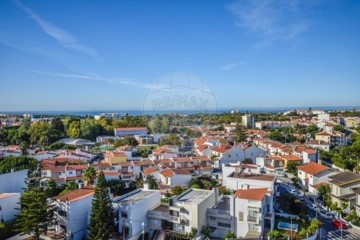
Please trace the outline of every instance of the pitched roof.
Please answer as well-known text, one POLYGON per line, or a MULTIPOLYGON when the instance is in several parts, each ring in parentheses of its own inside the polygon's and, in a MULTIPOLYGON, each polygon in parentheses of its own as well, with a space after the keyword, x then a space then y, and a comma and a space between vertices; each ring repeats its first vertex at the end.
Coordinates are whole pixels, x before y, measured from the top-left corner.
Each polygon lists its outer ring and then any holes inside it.
POLYGON ((191 163, 194 161, 189 157, 185 157, 183 158, 173 158, 174 162, 177 163, 175 162, 182 163, 191 163))
POLYGON ((235 196, 236 198, 252 200, 257 201, 261 201, 266 195, 269 191, 268 188, 259 188, 257 189, 240 189, 235 192, 235 196))
POLYGON ((149 175, 156 172, 157 170, 157 168, 153 167, 148 167, 150 168, 145 168, 147 169, 143 170, 144 175, 149 175))
POLYGON ((221 146, 213 148, 212 150, 219 153, 225 153, 231 149, 231 146, 225 145, 221 145, 221 146))
POLYGON ((360 174, 355 173, 348 171, 346 172, 341 172, 341 173, 330 176, 329 177, 330 181, 329 182, 339 186, 342 186, 360 181, 360 174))
POLYGON ((323 165, 313 162, 303 165, 299 166, 297 166, 298 170, 302 171, 308 174, 316 176, 314 175, 316 175, 326 171, 330 169, 327 166, 323 165))
POLYGON ((74 202, 90 196, 94 195, 95 191, 96 190, 92 187, 85 187, 87 188, 77 189, 66 194, 61 195, 53 197, 53 199, 63 202, 70 201, 70 202, 74 202))
POLYGON ((303 159, 297 156, 293 155, 281 155, 280 157, 288 161, 302 161, 303 159))

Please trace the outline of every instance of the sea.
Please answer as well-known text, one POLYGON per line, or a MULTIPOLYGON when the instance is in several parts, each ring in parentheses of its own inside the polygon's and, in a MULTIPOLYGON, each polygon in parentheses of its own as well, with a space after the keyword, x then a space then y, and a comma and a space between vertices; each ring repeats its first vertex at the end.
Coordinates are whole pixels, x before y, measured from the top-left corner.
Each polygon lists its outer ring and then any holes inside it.
MULTIPOLYGON (((152 112, 140 110, 105 110, 83 111, 82 110, 76 111, 0 111, 0 115, 2 113, 12 115, 16 115, 31 114, 35 116, 59 116, 63 115, 70 116, 68 115, 77 116, 91 116, 100 115, 103 113, 116 113, 120 115, 124 115, 126 114, 131 116, 152 115, 177 114, 186 115, 203 113, 212 114, 221 114, 233 112, 250 113, 277 113, 295 110, 308 110, 310 107, 279 107, 277 108, 230 108, 214 109, 205 111, 200 109, 198 110, 190 110, 168 111, 156 111, 152 112)), ((356 106, 332 107, 326 106, 328 107, 311 107, 312 110, 335 111, 351 111, 355 109, 360 112, 360 106, 356 106)))

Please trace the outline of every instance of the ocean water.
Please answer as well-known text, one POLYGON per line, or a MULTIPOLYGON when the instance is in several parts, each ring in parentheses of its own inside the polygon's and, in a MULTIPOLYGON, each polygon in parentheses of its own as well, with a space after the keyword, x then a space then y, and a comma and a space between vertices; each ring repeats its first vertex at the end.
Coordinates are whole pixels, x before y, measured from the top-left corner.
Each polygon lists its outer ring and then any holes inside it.
MULTIPOLYGON (((127 114, 131 116, 151 115, 174 114, 193 114, 202 113, 217 114, 228 113, 231 111, 238 111, 242 113, 275 113, 288 111, 296 109, 301 110, 305 110, 310 108, 308 107, 279 107, 277 108, 225 108, 214 110, 210 110, 206 111, 202 110, 194 110, 172 111, 163 111, 145 112, 141 110, 108 110, 86 111, 4 111, 0 113, 5 113, 15 115, 21 115, 25 113, 29 114, 50 116, 53 115, 62 115, 85 116, 92 116, 99 115, 102 113, 118 113, 123 115, 127 114)), ((359 106, 347 106, 345 107, 312 107, 312 110, 316 110, 333 111, 338 110, 340 111, 357 109, 358 111, 360 108, 359 106)))

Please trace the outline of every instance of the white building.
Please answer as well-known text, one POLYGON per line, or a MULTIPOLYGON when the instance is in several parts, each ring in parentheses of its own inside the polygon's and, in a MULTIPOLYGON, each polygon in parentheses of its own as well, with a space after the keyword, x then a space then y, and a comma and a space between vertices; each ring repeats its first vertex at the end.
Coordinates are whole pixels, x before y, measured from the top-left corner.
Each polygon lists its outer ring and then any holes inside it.
POLYGON ((16 208, 20 208, 21 207, 17 204, 20 202, 20 193, 0 193, 0 222, 8 222, 13 220, 20 212, 20 210, 16 208))
POLYGON ((274 191, 274 187, 275 177, 274 175, 264 174, 244 173, 246 172, 241 171, 237 172, 232 172, 229 176, 223 175, 223 185, 232 190, 244 189, 261 188, 266 188, 269 190, 274 191))
POLYGON ((78 189, 63 195, 60 195, 48 200, 55 210, 54 213, 56 220, 57 225, 49 226, 54 232, 60 236, 67 237, 70 239, 79 240, 86 238, 87 228, 89 223, 88 221, 91 213, 93 194, 94 196, 94 188, 89 187, 87 188, 78 189))
POLYGON ((314 195, 317 194, 317 188, 323 184, 328 183, 329 179, 329 177, 338 173, 331 169, 326 166, 313 162, 307 164, 296 167, 298 168, 298 177, 300 178, 302 187, 310 193, 314 195))
POLYGON ((242 125, 248 128, 255 128, 255 118, 250 114, 246 114, 242 116, 242 125))
POLYGON ((236 232, 237 237, 251 239, 259 239, 260 236, 266 236, 266 232, 270 231, 274 228, 275 220, 275 216, 273 208, 273 196, 272 192, 267 188, 258 188, 256 189, 240 189, 230 198, 230 202, 234 201, 234 203, 230 205, 230 212, 236 214, 234 217, 235 222, 233 232, 236 232))
POLYGON ((161 199, 161 195, 159 191, 153 190, 138 189, 119 197, 113 199, 113 205, 115 213, 115 217, 116 221, 115 223, 118 228, 118 230, 123 237, 124 232, 128 233, 126 240, 127 239, 138 239, 143 230, 148 232, 149 226, 147 215, 148 210, 152 209, 160 204, 161 199))
POLYGON ((190 172, 188 170, 182 169, 172 169, 168 168, 160 172, 160 180, 162 185, 173 187, 177 186, 181 186, 188 187, 192 177, 190 172))
POLYGON ((28 176, 28 171, 26 168, 25 170, 17 171, 13 171, 9 173, 1 174, 0 175, 0 193, 8 192, 13 193, 20 193, 24 192, 24 189, 27 188, 25 181, 28 176))

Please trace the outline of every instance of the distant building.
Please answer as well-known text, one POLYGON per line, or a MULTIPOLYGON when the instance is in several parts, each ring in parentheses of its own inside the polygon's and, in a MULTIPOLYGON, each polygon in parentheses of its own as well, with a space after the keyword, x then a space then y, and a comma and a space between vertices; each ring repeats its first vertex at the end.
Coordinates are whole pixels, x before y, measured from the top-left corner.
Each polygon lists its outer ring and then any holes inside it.
POLYGON ((255 128, 255 119, 252 115, 248 114, 246 114, 242 116, 242 125, 248 128, 255 128))
POLYGON ((147 135, 148 133, 148 131, 146 127, 133 127, 131 128, 115 128, 114 131, 115 136, 123 137, 128 136, 143 135, 147 135))

